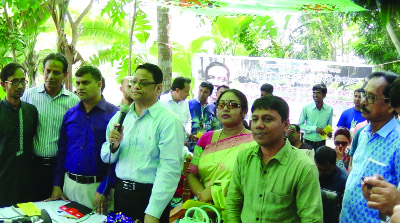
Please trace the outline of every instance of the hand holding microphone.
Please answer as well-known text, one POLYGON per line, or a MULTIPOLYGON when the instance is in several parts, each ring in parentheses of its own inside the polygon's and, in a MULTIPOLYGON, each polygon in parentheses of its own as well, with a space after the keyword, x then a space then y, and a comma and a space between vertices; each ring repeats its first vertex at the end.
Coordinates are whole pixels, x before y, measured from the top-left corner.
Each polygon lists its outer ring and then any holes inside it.
POLYGON ((122 124, 126 116, 126 115, 129 111, 129 106, 125 105, 121 105, 120 114, 118 121, 118 123, 114 124, 114 128, 110 133, 109 139, 111 144, 110 145, 110 149, 112 153, 116 152, 122 140, 123 136, 123 128, 122 124))

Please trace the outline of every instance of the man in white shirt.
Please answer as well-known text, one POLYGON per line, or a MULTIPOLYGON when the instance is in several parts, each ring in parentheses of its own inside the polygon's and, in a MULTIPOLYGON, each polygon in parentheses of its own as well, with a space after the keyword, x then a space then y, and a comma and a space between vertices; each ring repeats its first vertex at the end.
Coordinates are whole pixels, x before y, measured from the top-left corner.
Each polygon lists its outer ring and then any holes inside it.
POLYGON ((184 133, 182 124, 178 117, 163 106, 158 100, 162 87, 163 74, 158 66, 147 63, 138 66, 131 82, 131 96, 134 101, 131 105, 120 131, 114 129, 120 116, 120 111, 111 119, 107 127, 107 141, 102 145, 101 157, 104 163, 116 163, 116 170, 117 181, 115 185, 114 202, 114 211, 122 212, 133 219, 138 219, 146 223, 169 222, 170 202, 175 192, 181 173, 182 151, 184 140, 184 133))
POLYGON ((165 94, 160 96, 160 101, 164 106, 177 115, 180 119, 184 127, 187 134, 190 134, 191 130, 191 118, 188 101, 186 99, 190 92, 190 87, 191 79, 182 77, 177 77, 173 82, 171 87, 171 91, 165 94))

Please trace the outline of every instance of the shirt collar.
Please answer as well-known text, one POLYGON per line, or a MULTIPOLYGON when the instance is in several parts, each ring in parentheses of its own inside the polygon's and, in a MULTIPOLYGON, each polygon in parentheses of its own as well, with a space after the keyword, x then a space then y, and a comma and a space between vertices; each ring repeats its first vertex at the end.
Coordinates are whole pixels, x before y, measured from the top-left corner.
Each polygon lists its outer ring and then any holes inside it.
MULTIPOLYGON (((152 105, 148 108, 144 110, 142 116, 146 115, 148 113, 150 114, 152 118, 156 118, 161 111, 162 113, 162 109, 163 107, 160 101, 158 99, 157 102, 152 105)), ((134 106, 135 102, 134 102, 128 107, 130 107, 130 111, 135 112, 136 115, 136 112, 134 110, 134 106)))
MULTIPOLYGON (((396 120, 394 116, 389 122, 384 125, 381 129, 376 132, 376 134, 380 135, 381 137, 386 138, 392 131, 392 130, 398 126, 397 120, 396 120)), ((371 133, 371 123, 367 123, 369 124, 365 127, 364 131, 371 133)))
MULTIPOLYGON (((93 108, 97 107, 102 110, 105 111, 107 107, 107 103, 104 98, 103 95, 101 99, 93 108)), ((85 111, 85 109, 82 101, 80 101, 79 104, 79 108, 85 111)), ((93 110, 92 108, 91 112, 93 110)))
MULTIPOLYGON (((279 152, 272 157, 269 162, 271 162, 271 160, 277 160, 280 164, 285 165, 288 163, 291 152, 291 150, 290 148, 292 147, 289 141, 287 140, 286 140, 284 145, 279 151, 279 152)), ((257 146, 254 150, 252 155, 260 157, 262 163, 262 154, 260 146, 257 146)))
MULTIPOLYGON (((16 110, 6 99, 5 97, 4 99, 0 101, 1 102, 5 104, 5 106, 11 109, 16 110)), ((20 108, 21 108, 22 104, 22 101, 21 101, 19 106, 17 110, 20 108)))
MULTIPOLYGON (((317 109, 316 103, 314 101, 313 103, 312 106, 313 104, 312 109, 317 109)), ((321 108, 322 109, 326 109, 326 106, 324 102, 321 108)))
MULTIPOLYGON (((65 89, 63 85, 59 94, 56 96, 60 95, 64 95, 68 96, 73 94, 73 93, 65 89)), ((37 87, 37 92, 40 93, 46 93, 45 88, 45 84, 43 84, 37 87)))

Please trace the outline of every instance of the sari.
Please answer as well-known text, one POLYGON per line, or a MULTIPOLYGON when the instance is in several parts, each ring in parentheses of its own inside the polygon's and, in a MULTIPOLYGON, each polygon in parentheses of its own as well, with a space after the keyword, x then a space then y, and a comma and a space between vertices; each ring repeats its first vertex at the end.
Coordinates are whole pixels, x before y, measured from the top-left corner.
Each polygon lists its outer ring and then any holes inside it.
POLYGON ((236 162, 237 155, 242 150, 254 146, 256 143, 253 138, 251 133, 242 134, 211 143, 213 134, 220 134, 220 132, 210 131, 203 135, 198 141, 194 149, 192 161, 189 167, 189 172, 199 174, 201 183, 203 184, 205 188, 211 188, 211 193, 214 204, 220 208, 224 209, 226 205, 225 200, 230 180, 232 176, 234 166, 236 162))

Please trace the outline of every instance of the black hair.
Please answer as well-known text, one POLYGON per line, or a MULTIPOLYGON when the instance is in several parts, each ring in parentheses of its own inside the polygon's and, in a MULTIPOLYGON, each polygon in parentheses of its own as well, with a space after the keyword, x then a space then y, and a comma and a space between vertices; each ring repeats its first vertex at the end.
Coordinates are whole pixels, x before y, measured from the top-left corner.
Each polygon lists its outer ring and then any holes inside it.
POLYGON ((185 83, 189 85, 190 85, 191 81, 189 78, 181 77, 176 77, 173 82, 171 87, 171 91, 175 91, 176 89, 177 88, 181 90, 183 90, 185 87, 185 83))
POLYGON ((102 93, 103 93, 104 90, 106 85, 105 83, 105 79, 103 76, 101 80, 102 82, 101 94, 102 93))
POLYGON ((315 162, 322 165, 328 163, 332 165, 336 165, 336 157, 337 155, 335 150, 327 146, 322 146, 318 148, 317 147, 314 158, 315 162))
POLYGON ((314 91, 319 90, 321 91, 323 95, 326 95, 327 93, 327 88, 325 84, 317 84, 313 86, 312 90, 314 91))
POLYGON ((103 83, 103 78, 101 73, 99 69, 96 67, 90 65, 86 65, 81 67, 76 71, 75 77, 81 77, 86 74, 88 73, 92 76, 94 80, 98 81, 102 81, 103 83))
POLYGON ((296 132, 300 132, 300 129, 299 125, 295 124, 289 124, 294 127, 295 127, 296 131, 296 132))
POLYGON ((56 60, 62 63, 63 65, 63 73, 66 73, 68 70, 68 63, 66 58, 63 54, 59 53, 49 53, 51 54, 47 55, 43 61, 43 68, 45 68, 45 65, 48 60, 56 60))
POLYGON ((248 102, 246 96, 240 91, 236 89, 229 89, 221 93, 216 102, 216 105, 218 105, 221 97, 226 93, 230 92, 234 94, 237 98, 238 97, 240 102, 242 111, 244 111, 246 115, 247 114, 248 108, 248 102))
POLYGON ((162 71, 157 65, 149 63, 145 63, 145 64, 140 65, 136 68, 135 72, 139 69, 144 69, 151 73, 153 77, 155 84, 161 84, 163 81, 163 75, 162 71))
POLYGON ((395 108, 396 108, 400 106, 400 96, 399 98, 400 92, 400 77, 398 77, 392 84, 390 90, 390 102, 392 107, 395 108))
POLYGON ((365 92, 363 88, 359 88, 355 90, 354 93, 359 92, 360 93, 364 93, 365 92))
POLYGON ((210 95, 211 95, 214 88, 214 86, 212 85, 213 84, 207 81, 205 81, 201 83, 200 86, 200 87, 204 87, 208 89, 209 89, 210 93, 210 95))
POLYGON ((273 85, 272 85, 268 83, 265 83, 261 86, 260 91, 264 91, 270 94, 273 94, 273 85))
POLYGON ((225 85, 221 85, 217 87, 217 93, 221 87, 222 88, 230 89, 229 86, 225 85))
MULTIPOLYGON (((390 92, 391 84, 395 81, 398 76, 398 75, 392 72, 384 71, 380 71, 376 72, 373 72, 369 77, 369 79, 383 77, 387 83, 387 85, 383 88, 382 93, 383 93, 385 98, 389 98, 390 96, 390 92)), ((389 99, 385 99, 385 103, 389 103, 389 99)))
POLYGON ((4 67, 1 71, 0 75, 1 79, 2 82, 7 81, 8 77, 12 76, 18 68, 22 69, 25 75, 26 72, 24 68, 20 64, 16 63, 10 63, 5 66, 4 67))
POLYGON ((286 121, 288 119, 289 115, 289 107, 285 100, 277 96, 269 95, 267 95, 262 97, 255 100, 253 104, 251 109, 252 113, 256 110, 259 109, 263 109, 267 110, 268 109, 275 110, 281 117, 282 122, 286 121))
POLYGON ((206 67, 205 72, 206 79, 208 79, 209 74, 208 76, 209 69, 215 66, 219 66, 224 67, 227 71, 227 75, 228 81, 229 83, 230 73, 229 68, 224 64, 220 62, 212 62, 206 67))

